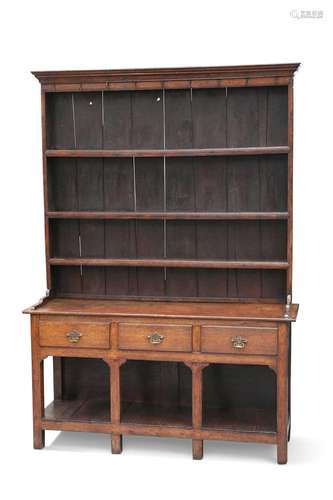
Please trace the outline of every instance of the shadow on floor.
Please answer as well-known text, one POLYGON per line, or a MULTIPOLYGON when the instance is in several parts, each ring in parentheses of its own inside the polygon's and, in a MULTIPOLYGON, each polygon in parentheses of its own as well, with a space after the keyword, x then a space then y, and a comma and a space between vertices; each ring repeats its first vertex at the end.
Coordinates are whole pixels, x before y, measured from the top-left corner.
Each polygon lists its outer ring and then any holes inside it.
MULTIPOLYGON (((225 461, 236 461, 249 460, 275 464, 276 456, 276 446, 253 443, 243 443, 216 441, 204 441, 204 458, 225 461)), ((175 458, 191 458, 191 441, 187 439, 124 436, 124 453, 126 454, 150 458, 160 456, 175 458)), ((61 432, 45 447, 49 451, 74 452, 85 452, 110 453, 110 436, 105 434, 99 434, 75 432, 61 432)), ((295 464, 312 463, 317 460, 319 453, 318 447, 315 442, 311 442, 300 438, 294 438, 289 445, 289 464, 295 464)))

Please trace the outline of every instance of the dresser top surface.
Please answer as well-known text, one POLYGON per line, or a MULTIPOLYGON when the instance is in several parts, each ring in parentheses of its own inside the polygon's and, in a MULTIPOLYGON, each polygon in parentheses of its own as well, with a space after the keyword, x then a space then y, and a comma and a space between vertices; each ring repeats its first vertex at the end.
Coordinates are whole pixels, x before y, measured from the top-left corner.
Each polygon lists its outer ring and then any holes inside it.
POLYGON ((40 305, 34 306, 25 310, 24 313, 35 314, 65 315, 118 316, 151 317, 166 318, 226 319, 247 320, 286 321, 295 321, 298 313, 298 304, 292 304, 287 318, 285 315, 286 310, 284 304, 254 303, 230 303, 184 302, 140 301, 122 300, 72 299, 50 298, 40 305))

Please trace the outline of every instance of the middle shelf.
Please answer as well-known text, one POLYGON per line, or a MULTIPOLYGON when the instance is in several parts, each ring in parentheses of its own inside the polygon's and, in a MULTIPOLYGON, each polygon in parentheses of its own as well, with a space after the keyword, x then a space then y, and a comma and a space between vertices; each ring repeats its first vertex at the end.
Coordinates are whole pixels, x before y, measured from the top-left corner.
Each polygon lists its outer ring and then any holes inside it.
POLYGON ((106 220, 110 219, 121 220, 182 220, 283 220, 288 219, 288 212, 259 212, 261 211, 253 212, 195 212, 191 211, 187 212, 148 211, 47 211, 46 216, 50 219, 91 219, 106 220))
POLYGON ((48 149, 45 153, 47 157, 69 157, 86 158, 135 157, 182 157, 205 156, 230 156, 286 154, 289 153, 289 146, 262 146, 260 147, 238 147, 216 148, 197 148, 175 149, 48 149))
POLYGON ((112 266, 147 267, 196 268, 229 269, 288 269, 288 261, 269 261, 219 260, 179 259, 148 259, 126 258, 60 258, 55 257, 47 259, 50 265, 63 266, 112 266))

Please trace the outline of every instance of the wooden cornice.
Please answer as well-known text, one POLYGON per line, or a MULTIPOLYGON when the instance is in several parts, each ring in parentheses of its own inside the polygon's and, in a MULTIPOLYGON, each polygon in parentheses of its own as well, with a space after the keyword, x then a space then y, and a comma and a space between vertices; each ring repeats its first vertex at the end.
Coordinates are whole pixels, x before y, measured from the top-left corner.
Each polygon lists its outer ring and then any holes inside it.
POLYGON ((141 82, 154 81, 159 82, 163 81, 221 79, 249 79, 266 77, 273 78, 292 78, 294 72, 299 68, 300 63, 289 63, 285 64, 253 65, 236 66, 206 67, 168 68, 136 69, 94 70, 58 71, 33 71, 32 74, 39 80, 42 85, 73 84, 80 84, 84 83, 97 84, 107 84, 113 82, 141 82))

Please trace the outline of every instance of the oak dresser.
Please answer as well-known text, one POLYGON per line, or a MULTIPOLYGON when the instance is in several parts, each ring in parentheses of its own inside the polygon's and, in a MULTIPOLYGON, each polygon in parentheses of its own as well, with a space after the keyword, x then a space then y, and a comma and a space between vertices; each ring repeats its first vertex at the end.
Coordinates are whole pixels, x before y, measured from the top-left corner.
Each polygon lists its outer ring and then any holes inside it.
POLYGON ((277 463, 287 463, 287 445, 290 434, 290 373, 291 323, 296 320, 298 305, 292 303, 292 175, 293 153, 293 79, 298 63, 248 66, 163 69, 34 72, 42 86, 42 127, 47 293, 39 303, 25 310, 31 318, 34 448, 43 448, 45 430, 81 431, 109 433, 113 454, 122 452, 122 435, 144 435, 192 439, 193 459, 203 458, 203 440, 227 440, 277 444, 277 463), (43 366, 47 356, 53 359, 54 400, 45 406, 43 366))

